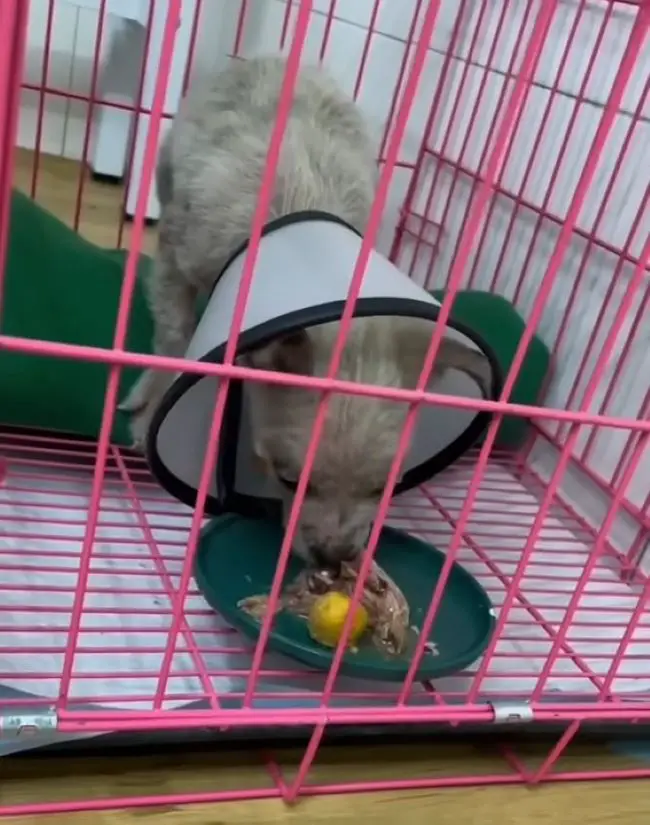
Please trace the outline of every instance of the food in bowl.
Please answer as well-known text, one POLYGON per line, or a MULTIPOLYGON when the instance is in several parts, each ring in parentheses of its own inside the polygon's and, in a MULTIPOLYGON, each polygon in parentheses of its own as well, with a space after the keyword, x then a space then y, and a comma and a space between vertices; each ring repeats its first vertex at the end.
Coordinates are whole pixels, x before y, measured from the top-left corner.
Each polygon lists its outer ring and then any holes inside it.
MULTIPOLYGON (((312 638, 328 646, 335 646, 340 636, 358 575, 358 569, 349 563, 342 563, 340 571, 322 570, 304 570, 284 590, 278 602, 278 609, 306 619, 312 638), (326 619, 323 623, 323 605, 327 610, 326 619), (323 597, 329 597, 329 601, 322 602, 323 597), (343 601, 334 594, 345 597, 343 601)), ((349 643, 354 647, 366 633, 376 648, 382 652, 392 655, 399 655, 406 650, 410 629, 410 609, 405 597, 399 588, 383 569, 374 563, 367 578, 361 600, 361 607, 365 613, 365 622, 362 613, 353 620, 353 632, 349 643)), ((268 595, 257 595, 240 600, 238 607, 259 621, 266 615, 268 604, 268 595)))

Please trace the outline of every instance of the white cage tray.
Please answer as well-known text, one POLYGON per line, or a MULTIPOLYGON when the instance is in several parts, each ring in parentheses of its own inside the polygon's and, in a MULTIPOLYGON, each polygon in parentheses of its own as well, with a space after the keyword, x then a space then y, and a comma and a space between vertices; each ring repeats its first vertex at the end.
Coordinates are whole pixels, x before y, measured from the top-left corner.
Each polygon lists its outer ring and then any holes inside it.
MULTIPOLYGON (((79 641, 66 707, 81 710, 90 704, 119 709, 151 709, 171 619, 172 597, 181 570, 190 522, 190 512, 161 491, 150 478, 142 462, 113 447, 105 482, 79 641)), ((51 703, 60 697, 62 668, 91 489, 94 447, 80 442, 2 434, 0 455, 6 462, 7 474, 0 486, 0 685, 51 703)), ((480 686, 481 700, 526 700, 534 689, 594 541, 591 531, 559 501, 549 513, 500 640, 480 686)), ((532 469, 523 469, 505 455, 491 462, 461 545, 459 561, 485 586, 498 612, 536 515, 543 487, 532 469)), ((539 697, 596 699, 637 602, 637 592, 619 577, 614 560, 605 559, 596 567, 569 628, 565 642, 539 697)), ((217 617, 192 585, 186 602, 184 631, 179 635, 163 707, 169 709, 205 700, 208 679, 223 708, 238 706, 245 690, 252 652, 252 644, 217 617)), ((474 469, 471 457, 418 491, 403 497, 393 506, 391 521, 443 549, 447 548, 474 469)), ((318 701, 325 678, 279 655, 266 655, 256 691, 257 707, 304 707, 318 701)), ((650 624, 645 614, 620 664, 610 692, 632 698, 650 691, 650 624)), ((390 705, 400 686, 339 678, 334 702, 340 706, 390 705)), ((430 701, 432 688, 444 702, 462 702, 481 663, 465 672, 413 690, 412 702, 430 701)))

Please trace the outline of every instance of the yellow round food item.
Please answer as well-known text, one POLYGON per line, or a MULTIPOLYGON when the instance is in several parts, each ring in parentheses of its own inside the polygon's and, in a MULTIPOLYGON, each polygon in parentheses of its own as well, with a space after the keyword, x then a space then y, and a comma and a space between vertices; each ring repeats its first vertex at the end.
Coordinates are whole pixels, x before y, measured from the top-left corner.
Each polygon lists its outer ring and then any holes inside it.
MULTIPOLYGON (((341 593, 333 591, 319 597, 313 604, 309 614, 308 625, 309 632, 313 639, 322 644, 329 647, 336 647, 341 636, 344 624, 352 602, 351 598, 341 593)), ((348 646, 353 647, 368 627, 368 614, 363 605, 359 605, 356 609, 348 642, 348 646)))

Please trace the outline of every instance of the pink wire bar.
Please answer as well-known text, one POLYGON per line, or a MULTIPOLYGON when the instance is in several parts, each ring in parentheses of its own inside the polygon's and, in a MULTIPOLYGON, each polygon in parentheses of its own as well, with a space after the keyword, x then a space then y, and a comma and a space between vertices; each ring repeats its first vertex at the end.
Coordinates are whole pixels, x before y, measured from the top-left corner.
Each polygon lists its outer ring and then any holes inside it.
MULTIPOLYGON (((398 481, 401 465, 408 449, 419 406, 415 404, 410 406, 395 455, 372 529, 352 598, 353 606, 359 602, 385 520, 395 485, 398 481)), ((457 550, 453 538, 420 633, 398 702, 402 704, 407 700, 424 652, 434 618, 457 550)), ((429 382, 449 313, 450 307, 464 263, 456 266, 456 283, 442 305, 438 320, 417 385, 417 390, 424 390, 429 382)), ((328 706, 353 622, 354 608, 347 613, 340 639, 335 652, 323 693, 323 705, 328 706)), ((289 798, 294 798, 299 792, 318 749, 325 727, 320 725, 314 732, 289 793, 289 798)), ((433 3, 426 13, 419 45, 428 43, 435 23, 435 15, 428 16, 432 9, 433 3)), ((473 223, 478 224, 482 205, 479 197, 473 223)), ((419 56, 417 48, 413 60, 413 73, 419 56)), ((513 106, 517 105, 517 88, 513 92, 513 106)), ((395 132, 401 126, 399 112, 395 132)), ((499 156, 497 151, 493 160, 496 166, 499 156)), ((483 205, 487 199, 487 191, 483 199, 483 205)), ((405 92, 403 100, 408 100, 405 92)))
MULTIPOLYGON (((413 213, 414 200, 419 193, 426 173, 425 154, 427 137, 430 133, 439 114, 444 91, 450 68, 452 64, 453 54, 451 47, 446 54, 424 131, 424 135, 418 151, 418 156, 411 176, 395 233, 389 257, 394 262, 398 261, 399 253, 406 229, 408 216, 413 213)), ((468 0, 461 1, 452 32, 450 45, 456 42, 459 36, 468 0)), ((417 257, 417 249, 413 254, 413 262, 417 257)), ((415 238, 421 242, 421 233, 415 238)))
MULTIPOLYGON (((604 537, 608 534, 612 527, 616 516, 620 507, 620 503, 631 480, 634 476, 639 466, 647 444, 647 437, 642 442, 630 461, 621 481, 620 486, 615 492, 592 551, 567 609, 566 616, 558 632, 557 637, 553 644, 549 657, 542 670, 536 687, 532 694, 535 699, 539 697, 555 663, 558 645, 562 643, 572 622, 580 601, 583 597, 586 585, 603 550, 604 537)), ((610 685, 626 646, 629 638, 626 634, 613 661, 606 681, 602 688, 601 693, 610 685)), ((577 437, 577 433, 572 432, 567 439, 567 451, 572 445, 573 440, 577 437)), ((634 617, 630 625, 634 631, 634 617)), ((650 255, 650 240, 647 247, 650 255)))
MULTIPOLYGON (((598 697, 601 701, 610 694, 613 682, 617 675, 622 662, 635 633, 639 630, 644 613, 647 609, 648 601, 650 597, 650 588, 646 580, 631 619, 622 637, 620 644, 611 664, 598 697)), ((641 453, 647 448, 647 439, 644 438, 643 450, 638 451, 641 453)))
POLYGON ((361 88, 362 82, 365 72, 371 45, 375 34, 380 5, 381 0, 375 0, 368 24, 368 33, 365 40, 353 93, 353 99, 357 101, 361 88))
POLYGON ((2 321, 4 286, 4 275, 8 244, 9 222, 8 218, 10 205, 15 141, 17 132, 20 91, 19 83, 23 65, 26 45, 28 16, 28 7, 27 3, 5 2, 0 4, 0 219, 0 289, 0 330, 2 321))
MULTIPOLYGON (((58 714, 60 732, 75 733, 147 730, 176 730, 202 728, 212 729, 222 726, 235 728, 265 726, 293 727, 322 725, 415 724, 456 721, 462 724, 474 722, 494 722, 494 709, 484 703, 479 705, 467 704, 451 708, 440 705, 341 708, 337 707, 276 709, 258 708, 250 710, 245 708, 214 711, 196 710, 138 711, 88 711, 81 714, 63 709, 58 714)), ((530 709, 534 720, 538 723, 572 721, 613 723, 634 720, 650 720, 650 708, 646 701, 618 701, 603 705, 575 701, 530 703, 530 709)))
MULTIPOLYGON (((136 142, 139 130, 138 119, 139 115, 135 115, 133 119, 129 149, 127 153, 127 160, 125 172, 125 178, 127 182, 120 205, 118 229, 116 246, 121 249, 123 240, 127 204, 130 194, 134 164, 136 142)), ((137 111, 141 110, 145 85, 146 71, 150 53, 152 28, 155 9, 155 4, 151 2, 149 10, 145 31, 142 62, 138 84, 135 109, 137 111)), ((196 10, 195 23, 199 13, 199 5, 196 10)), ((192 34, 193 38, 196 36, 194 30, 192 34)), ((188 70, 190 65, 190 60, 188 60, 188 70)))
MULTIPOLYGON (((558 271, 570 239, 571 230, 579 213, 595 172, 601 150, 605 143, 648 28, 648 10, 640 12, 636 20, 610 94, 609 100, 593 140, 590 154, 581 175, 567 213, 566 223, 558 238, 551 260, 542 281, 542 286, 517 354, 523 356, 522 347, 527 346, 537 324, 554 279, 558 271)), ((470 695, 473 700, 477 696, 489 659, 504 626, 516 592, 530 559, 539 530, 568 464, 570 450, 565 447, 560 456, 546 492, 508 594, 501 609, 494 636, 485 653, 485 659, 477 675, 470 695)), ((595 370, 590 383, 591 395, 585 393, 583 407, 588 406, 606 362, 601 362, 599 370, 595 370)), ((623 314, 619 312, 609 340, 614 341, 623 321, 623 314)), ((637 279, 642 277, 647 249, 636 269, 637 279)), ((577 428, 567 443, 571 449, 578 436, 577 428)), ((514 371, 518 359, 516 354, 510 373, 514 371)), ((557 653, 557 640, 553 647, 553 653, 557 653)), ((506 394, 509 376, 502 396, 506 394)), ((626 297, 631 299, 632 290, 626 297)), ((553 662, 552 656, 546 667, 553 662)))
MULTIPOLYGON (((356 48, 347 83, 364 105, 373 103, 372 73, 389 34, 381 0, 365 4, 363 28, 346 18, 342 2, 285 2, 271 22, 289 61, 224 364, 215 365, 124 352, 124 340, 155 157, 165 95, 181 2, 170 3, 156 94, 150 111, 142 106, 143 73, 133 104, 104 101, 97 95, 99 50, 93 55, 89 94, 60 90, 50 78, 54 0, 50 0, 44 25, 46 54, 37 83, 19 83, 28 4, 0 3, 0 112, 17 112, 19 88, 37 91, 36 136, 30 191, 42 196, 43 144, 49 98, 101 105, 152 117, 113 349, 101 349, 0 335, 0 352, 85 361, 110 366, 99 445, 68 437, 0 429, 0 581, 0 682, 35 695, 0 700, 6 713, 42 707, 41 686, 55 698, 59 731, 65 734, 280 726, 312 729, 296 773, 287 777, 271 758, 266 767, 275 786, 187 794, 0 806, 0 814, 60 812, 270 798, 293 802, 300 796, 382 790, 650 777, 650 768, 558 772, 557 763, 585 723, 650 723, 650 692, 646 669, 650 582, 642 557, 650 524, 649 496, 641 479, 650 431, 648 396, 622 407, 617 401, 644 329, 650 249, 645 218, 648 197, 610 237, 607 220, 632 157, 650 89, 641 52, 649 27, 650 3, 602 3, 589 29, 594 4, 578 0, 570 10, 557 0, 491 4, 486 0, 415 0, 399 30, 407 32, 380 109, 389 111, 381 133, 379 188, 326 378, 284 375, 237 366, 234 357, 300 60, 334 63, 348 28, 355 28, 356 48), (226 396, 232 379, 308 388, 322 397, 273 583, 271 605, 278 596, 330 396, 334 392, 400 401, 409 409, 353 597, 358 602, 384 520, 448 550, 406 681, 400 685, 351 684, 339 676, 350 620, 327 673, 304 670, 266 655, 273 618, 266 618, 257 645, 242 637, 206 605, 190 576, 208 485, 213 472, 226 396), (495 724, 498 702, 529 703, 533 723, 567 726, 538 764, 529 766, 508 750, 503 773, 318 784, 309 775, 329 725, 495 724), (339 380, 338 365, 396 168, 409 179, 390 254, 412 276, 449 290, 415 390, 397 390, 339 380), (124 366, 216 376, 220 385, 194 513, 168 497, 151 477, 143 459, 110 442, 119 373, 124 366), (480 283, 525 308, 526 331, 497 402, 429 393, 428 379, 457 292, 480 282, 483 256, 495 267, 480 283), (569 238, 578 248, 568 301, 548 345, 563 354, 595 254, 612 257, 599 315, 576 362, 577 379, 558 403, 572 410, 508 402, 536 326, 546 324, 558 273, 573 252, 569 238), (452 680, 418 684, 418 665, 453 562, 463 565, 481 582, 499 614, 496 633, 484 656, 452 680), (418 410, 433 403, 440 408, 490 412, 494 417, 483 443, 411 495, 389 502, 418 410), (554 204, 585 104, 600 116, 575 188, 567 210, 554 204), (570 471, 580 471, 606 503, 598 520, 589 521, 563 487, 570 471), (527 419, 531 429, 527 445, 516 454, 493 446, 503 415, 527 419), (594 89, 618 20, 625 24, 606 83, 615 78, 604 104, 594 89), (557 102, 573 106, 550 155, 541 158, 557 102), (582 211, 604 159, 610 177, 586 227, 582 211), (535 88, 544 92, 526 154, 516 154, 535 88), (16 640, 15 607, 33 573, 38 599, 21 604, 20 648, 16 640), (624 445, 605 470, 597 465, 603 438, 624 445), (540 265, 534 248, 551 226, 550 261, 540 265), (550 165, 543 191, 524 197, 543 163, 550 165), (70 477, 74 483, 34 508, 34 498, 70 477), (580 57, 580 78, 567 78, 586 33, 590 50, 580 57), (118 658, 136 650, 146 657, 137 672, 118 658), (620 520, 631 526, 629 545, 617 539, 620 520), (39 670, 17 670, 18 657, 30 657, 39 670), (521 244, 522 254, 513 278, 506 269, 521 244), (111 532, 126 512, 131 531, 111 532), (428 83, 427 112, 414 105, 428 83), (536 460, 538 448, 550 462, 543 474, 536 460), (109 561, 120 583, 102 577, 109 561), (316 44, 309 29, 315 19, 322 34, 316 44), (86 673, 81 656, 101 662, 86 673), (103 604, 107 596, 116 600, 110 616, 103 604), (615 356, 621 374, 608 379, 615 356), (519 231, 529 215, 530 238, 519 231), (562 41, 549 44, 558 25, 562 41), (503 243, 494 251, 495 227, 503 243), (501 223, 498 206, 511 211, 501 223)), ((0 195, 7 210, 16 123, 0 118, 0 195)), ((241 0, 234 21, 234 56, 245 60, 257 5, 241 0)), ((187 88, 197 40, 212 9, 197 4, 183 86, 187 88)), ((85 127, 75 221, 91 195, 83 167, 90 143, 85 127)), ((106 0, 101 0, 97 29, 101 41, 106 0)), ((0 260, 8 245, 4 220, 0 260)))
MULTIPOLYGON (((553 102, 558 91, 586 6, 585 0, 581 0, 580 6, 576 8, 573 23, 564 48, 538 130, 537 136, 531 149, 522 180, 515 196, 517 206, 522 205, 522 197, 529 183, 548 122, 553 109, 553 102)), ((501 252, 495 267, 495 272, 490 285, 490 290, 495 290, 501 273, 504 259, 515 229, 517 210, 513 209, 506 232, 501 252)), ((479 264, 484 246, 489 234, 489 229, 498 200, 494 198, 480 238, 474 263, 469 276, 469 285, 473 283, 477 277, 479 264)), ((522 116, 524 111, 523 106, 513 128, 509 146, 511 147, 520 130, 523 120, 522 116)), ((503 192, 502 186, 508 164, 504 164, 497 181, 499 195, 503 192)), ((609 13, 612 9, 607 9, 599 30, 599 38, 604 34, 609 13)), ((461 157, 457 166, 457 174, 463 172, 463 158, 461 157)), ((583 93, 590 71, 588 66, 583 83, 583 93)), ((532 86, 527 91, 526 102, 527 104, 532 86)), ((552 192, 552 187, 549 183, 548 193, 552 192)), ((542 207, 544 215, 548 212, 542 207)), ((596 55, 596 48, 592 54, 596 55)))
MULTIPOLYGON (((578 425, 573 425, 558 460, 541 503, 527 542, 512 583, 512 587, 502 606, 494 638, 486 651, 484 662, 476 676, 473 688, 469 693, 472 698, 477 697, 486 668, 486 664, 495 647, 495 640, 505 624, 519 584, 523 577, 539 536, 539 532, 555 496, 580 432, 578 425)), ((624 482, 614 494, 610 507, 600 530, 588 562, 581 575, 566 612, 565 618, 557 634, 532 695, 533 699, 538 699, 557 659, 558 648, 562 644, 573 621, 578 605, 584 594, 586 584, 603 549, 603 544, 618 511, 626 487, 636 471, 642 455, 642 450, 638 450, 628 466, 624 482)), ((583 405, 587 408, 591 403, 607 363, 607 356, 620 331, 636 291, 644 275, 644 262, 650 255, 650 242, 649 238, 626 295, 613 322, 608 341, 603 350, 603 355, 596 367, 584 394, 583 405)))
MULTIPOLYGON (((425 13, 420 40, 415 48, 411 70, 405 84, 400 111, 402 118, 398 117, 388 145, 384 167, 380 175, 363 239, 354 269, 340 323, 340 327, 326 375, 331 381, 338 371, 363 279, 379 228, 388 193, 393 170, 426 56, 426 47, 431 37, 439 9, 439 1, 432 0, 425 13)), ((248 683, 244 705, 249 708, 252 699, 261 662, 267 642, 283 577, 319 443, 326 416, 329 394, 324 392, 317 411, 298 484, 287 522, 279 559, 272 585, 267 614, 259 637, 248 683)), ((324 702, 330 696, 351 629, 355 608, 359 604, 365 581, 370 570, 379 533, 375 524, 364 556, 352 597, 352 606, 346 617, 339 642, 333 657, 324 691, 324 702)), ((399 469, 395 461, 382 500, 388 501, 387 491, 390 479, 399 469)), ((382 520, 381 503, 378 518, 382 520)))
MULTIPOLYGON (((235 357, 238 339, 253 278, 263 227, 269 211, 279 155, 291 108, 301 55, 307 33, 312 6, 311 0, 301 0, 297 14, 295 27, 280 95, 277 116, 270 138, 266 162, 251 228, 250 241, 243 264, 241 281, 223 361, 224 366, 232 366, 235 357)), ((182 619, 184 603, 192 573, 192 564, 199 536, 207 494, 217 457, 219 436, 229 385, 229 378, 220 383, 197 494, 196 503, 188 540, 187 556, 180 581, 173 619, 155 700, 155 707, 159 708, 162 704, 169 675, 177 637, 182 619)), ((259 668, 263 651, 269 632, 290 547, 285 542, 284 554, 280 553, 274 583, 276 589, 271 591, 267 613, 262 624, 251 671, 245 704, 250 702, 251 688, 255 683, 254 674, 259 668)))
POLYGON ((105 24, 107 17, 107 0, 99 0, 99 7, 95 35, 94 52, 91 72, 89 100, 80 166, 79 167, 79 178, 73 223, 74 228, 78 229, 80 221, 83 202, 83 195, 87 173, 87 161, 90 148, 92 121, 92 114, 96 106, 97 88, 99 80, 100 63, 105 24))
POLYGON ((184 371, 193 374, 232 378, 290 386, 412 403, 417 402, 444 407, 509 414, 508 416, 579 423, 629 431, 650 432, 650 421, 623 416, 613 416, 587 412, 580 412, 549 407, 483 399, 471 399, 427 391, 390 388, 325 377, 292 376, 285 374, 242 366, 189 361, 179 358, 134 353, 112 349, 57 343, 43 340, 0 335, 0 347, 9 351, 51 356, 119 366, 151 367, 170 372, 184 371))
MULTIPOLYGON (((113 347, 117 351, 123 350, 126 337, 131 303, 136 280, 139 255, 138 251, 142 246, 145 215, 149 190, 151 186, 161 123, 160 115, 165 97, 173 52, 173 46, 181 11, 181 0, 170 0, 163 38, 163 46, 161 56, 161 68, 154 91, 154 108, 159 110, 152 113, 144 159, 144 167, 136 204, 131 248, 127 258, 119 303, 113 347)), ((65 706, 69 692, 77 649, 85 594, 88 588, 88 580, 97 525, 99 505, 102 492, 120 375, 119 367, 115 364, 110 372, 105 395, 90 502, 87 525, 80 557, 78 581, 71 615, 69 645, 65 653, 59 695, 58 708, 65 706)))
POLYGON ((52 34, 55 12, 55 0, 49 0, 45 32, 43 61, 41 72, 41 89, 38 94, 38 107, 34 154, 32 168, 31 197, 35 198, 38 184, 41 150, 41 145, 44 121, 46 94, 44 90, 47 86, 50 66, 52 39, 52 34))
MULTIPOLYGON (((132 499, 135 511, 150 549, 151 555, 156 563, 156 567, 163 581, 169 599, 173 603, 175 596, 174 586, 164 560, 161 555, 138 496, 138 494, 123 457, 117 449, 113 448, 112 453, 122 479, 132 499)), ((183 615, 180 629, 184 635, 194 665, 199 675, 203 691, 213 709, 218 709, 219 701, 211 683, 210 674, 205 666, 202 653, 198 646, 186 617, 183 615)))
MULTIPOLYGON (((520 75, 512 90, 508 106, 499 130, 495 138, 494 146, 486 168, 485 178, 474 199, 471 212, 464 229, 464 240, 461 246, 461 252, 455 260, 448 281, 448 289, 439 314, 438 324, 430 346, 434 356, 440 343, 449 314, 471 252, 472 240, 476 235, 490 196, 490 183, 501 163, 510 124, 521 107, 525 90, 535 70, 544 39, 555 11, 555 3, 549 2, 540 7, 522 62, 520 75)), ((498 415, 488 429, 476 466, 465 504, 461 512, 447 550, 445 560, 428 609, 420 629, 420 635, 400 696, 400 704, 408 700, 442 597, 446 583, 457 555, 463 531, 468 520, 500 421, 498 415)), ((501 400, 508 399, 522 362, 524 341, 522 340, 504 384, 501 400)))
MULTIPOLYGON (((387 119, 379 150, 379 157, 382 158, 386 156, 388 143, 391 130, 391 125, 394 121, 397 103, 402 93, 402 83, 405 75, 409 57, 409 50, 407 47, 404 51, 398 72, 398 79, 394 89, 387 119)), ((423 4, 423 0, 415 0, 411 21, 406 41, 410 44, 414 42, 415 34, 417 25, 423 4)), ((416 49, 418 48, 424 39, 424 21, 422 27, 416 49)), ((426 40, 426 44, 430 43, 433 32, 433 27, 426 40)), ((399 110, 403 111, 404 99, 403 97, 399 110)), ((410 77, 412 75, 414 63, 413 62, 410 77)), ((394 128, 398 128, 397 122, 394 128)))
MULTIPOLYGON (((66 466, 63 460, 68 453, 73 466, 92 476, 92 464, 83 457, 93 455, 91 446, 69 439, 58 441, 53 438, 2 436, 0 450, 10 463, 7 487, 17 508, 3 523, 3 534, 20 542, 22 548, 20 560, 13 558, 12 553, 0 547, 0 577, 6 582, 13 569, 49 571, 56 576, 56 567, 63 558, 75 560, 75 548, 64 542, 47 559, 39 558, 37 540, 42 540, 50 522, 48 542, 75 520, 82 537, 87 503, 76 493, 74 503, 65 496, 73 510, 58 512, 53 499, 49 511, 37 516, 40 525, 23 519, 20 508, 30 505, 30 491, 56 481, 66 466)), ((114 458, 108 469, 98 538, 105 540, 95 548, 93 572, 96 577, 107 557, 106 531, 115 515, 128 506, 141 525, 145 513, 148 527, 164 544, 156 551, 147 536, 109 539, 113 570, 122 572, 122 593, 142 592, 143 581, 135 585, 128 560, 138 561, 137 548, 144 541, 151 547, 148 577, 155 579, 158 592, 170 593, 157 560, 161 556, 174 582, 181 571, 190 512, 172 534, 163 538, 160 533, 165 515, 178 509, 142 470, 144 462, 112 449, 113 458, 119 452, 130 483, 114 458)), ((483 479, 486 492, 479 510, 468 525, 467 548, 460 563, 481 560, 494 574, 488 576, 472 567, 497 605, 511 576, 509 568, 520 558, 519 544, 513 545, 506 555, 494 556, 490 548, 495 529, 500 534, 513 524, 512 506, 518 499, 512 497, 516 490, 530 490, 529 496, 537 494, 531 471, 524 468, 521 482, 513 477, 518 468, 516 457, 497 452, 483 479), (485 523, 485 507, 490 513, 489 525, 485 523)), ((87 700, 111 702, 117 678, 121 680, 120 692, 125 708, 139 699, 151 704, 151 693, 127 687, 134 674, 116 666, 117 638, 93 600, 98 593, 113 592, 117 585, 106 586, 95 577, 90 583, 84 616, 103 637, 90 639, 87 629, 80 646, 83 653, 104 654, 104 664, 93 673, 84 674, 81 668, 76 672, 74 697, 67 706, 80 719, 86 711, 76 703, 87 700), (108 632, 116 641, 104 638, 108 632)), ((416 525, 433 544, 441 547, 452 531, 436 520, 436 511, 445 512, 453 524, 464 497, 474 464, 473 455, 459 461, 451 476, 427 486, 428 499, 405 504, 397 502, 391 517, 393 525, 411 529, 416 525)), ((211 613, 192 589, 193 598, 184 611, 193 639, 184 634, 178 652, 201 653, 211 678, 226 676, 246 678, 251 647, 226 626, 215 635, 203 632, 211 613), (213 653, 238 651, 247 656, 247 660, 219 666, 208 658, 213 653)), ((585 546, 595 534, 587 525, 580 528, 578 519, 567 512, 573 537, 569 546, 565 537, 548 562, 548 573, 541 570, 523 594, 522 607, 543 609, 546 594, 568 582, 575 582, 580 571, 571 569, 564 556, 573 549, 587 555, 585 546)), ((515 679, 522 677, 530 679, 536 674, 535 663, 497 649, 489 672, 500 680, 500 686, 486 685, 482 701, 507 695, 515 699, 527 696, 515 679)), ((24 648, 37 656, 64 650, 66 639, 48 640, 38 634, 38 620, 47 610, 51 627, 67 627, 68 608, 58 608, 53 615, 43 603, 39 611, 30 605, 23 629, 32 635, 24 640, 24 648)), ((283 690, 277 698, 294 703, 322 695, 322 675, 267 668, 261 672, 262 678, 299 679, 294 689, 283 690)), ((155 640, 147 629, 144 609, 132 601, 118 609, 129 616, 129 626, 140 629, 138 646, 143 653, 164 654, 164 638, 155 640)), ((592 608, 585 613, 578 638, 572 638, 572 644, 597 639, 605 626, 625 630, 620 618, 604 605, 599 611, 599 624, 593 624, 597 614, 592 608)), ((166 699, 191 701, 207 694, 200 677, 200 664, 193 659, 174 669, 175 676, 192 675, 197 684, 189 689, 170 682, 166 699)), ((587 661, 588 668, 574 693, 580 694, 595 674, 612 663, 605 650, 587 661)), ((43 592, 74 595, 74 572, 65 583, 48 574, 37 587, 43 592)), ((508 638, 526 643, 530 622, 522 621, 521 615, 515 615, 509 623, 508 638)), ((541 537, 550 552, 558 532, 549 525, 561 515, 564 505, 557 504, 541 537)), ((467 686, 462 685, 441 692, 445 702, 465 701, 467 686)), ((538 508, 534 498, 528 497, 520 521, 530 526, 538 508)), ((371 696, 368 690, 356 694, 359 699, 376 699, 385 705, 395 700, 393 692, 371 696)), ((598 579, 603 600, 617 586, 613 583, 603 587, 604 564, 599 566, 598 579)), ((641 667, 637 656, 627 655, 626 674, 633 676, 641 667)), ((56 666, 47 672, 45 660, 41 676, 58 685, 59 671, 56 666)), ((354 691, 338 689, 334 697, 338 703, 354 698, 354 691)), ((0 625, 7 628, 8 613, 0 605, 0 625)), ((567 647, 565 652, 578 664, 580 652, 567 647)), ((268 695, 265 681, 259 687, 256 700, 268 695)), ((0 646, 5 653, 11 653, 9 637, 0 646)), ((227 693, 232 699, 243 697, 243 689, 227 693)), ((164 604, 166 623, 171 617, 171 605, 164 604)), ((536 625, 546 624, 544 615, 535 617, 536 625)), ((536 662, 541 666, 545 653, 541 650, 536 662)), ((147 670, 156 679, 160 670, 147 670)), ((453 720, 454 706, 446 707, 453 720)), ((553 699, 551 687, 544 698, 553 699)))
MULTIPOLYGON (((548 213, 551 199, 556 190, 556 186, 563 164, 568 153, 569 141, 574 132, 581 106, 576 105, 573 111, 565 132, 563 143, 559 152, 541 205, 536 212, 536 217, 533 229, 533 238, 529 246, 515 290, 513 297, 514 304, 518 302, 525 279, 533 261, 532 253, 535 247, 535 241, 540 232, 543 219, 548 213)), ((576 98, 579 102, 583 99, 592 75, 602 44, 613 7, 608 6, 600 24, 595 42, 590 54, 588 63, 579 89, 576 98)), ((495 274, 494 285, 499 280, 514 224, 514 211, 509 228, 508 241, 504 244, 495 274)), ((551 98, 556 94, 562 75, 559 71, 551 91, 551 98)), ((536 157, 537 145, 529 163, 531 167, 536 157)), ((541 142, 542 134, 541 130, 537 140, 541 142)), ((520 195, 526 190, 520 188, 520 195)), ((577 214, 576 219, 573 223, 577 223, 577 214)), ((526 185, 530 180, 526 179, 526 185)), ((580 22, 578 18, 576 25, 580 22)))
MULTIPOLYGON (((480 46, 480 37, 484 14, 487 10, 489 4, 484 0, 480 13, 474 25, 474 34, 472 39, 447 129, 443 137, 439 154, 443 158, 451 148, 452 140, 458 131, 457 117, 463 112, 464 96, 474 53, 480 46)), ((476 97, 458 159, 458 167, 462 164, 467 152, 476 125, 479 109, 484 99, 484 95, 489 74, 486 70, 483 76, 476 97)), ((508 85, 504 84, 484 142, 484 148, 478 163, 478 169, 486 163, 502 108, 508 94, 508 85)), ((533 4, 528 2, 518 30, 517 46, 514 50, 508 68, 509 72, 513 70, 525 42, 524 33, 533 9, 533 4)), ((486 64, 490 66, 494 59, 504 27, 508 8, 507 4, 503 4, 486 64)), ((440 223, 443 230, 446 225, 456 189, 459 176, 457 168, 450 184, 440 223)), ((438 162, 435 169, 434 176, 423 213, 425 217, 430 214, 444 164, 438 162)), ((422 151, 427 152, 431 137, 430 130, 426 130, 422 151)), ((451 260, 457 257, 462 239, 460 235, 451 260)), ((494 198, 484 224, 487 229, 494 204, 494 198)), ((412 267, 417 263, 418 247, 416 242, 412 267)), ((455 53, 458 43, 451 43, 450 53, 455 53)), ((524 103, 531 88, 529 85, 524 98, 524 103)), ((523 104, 519 111, 519 118, 523 110, 523 104)), ((471 204, 470 197, 468 203, 468 212, 471 204)), ((471 272, 469 278, 470 284, 472 277, 471 272)))

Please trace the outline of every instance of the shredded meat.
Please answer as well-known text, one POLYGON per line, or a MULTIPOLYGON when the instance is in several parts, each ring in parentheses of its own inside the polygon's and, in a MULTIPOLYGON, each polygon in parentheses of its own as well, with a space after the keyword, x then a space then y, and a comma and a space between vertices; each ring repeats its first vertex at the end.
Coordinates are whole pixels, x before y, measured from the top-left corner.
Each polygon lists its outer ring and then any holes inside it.
MULTIPOLYGON (((372 641, 378 649, 394 655, 402 653, 405 649, 410 625, 409 606, 402 592, 387 574, 375 562, 365 584, 362 603, 368 614, 372 641)), ((336 591, 352 597, 359 570, 344 562, 338 575, 328 570, 305 570, 285 588, 278 602, 278 611, 283 610, 307 619, 311 608, 317 598, 331 591, 336 591)), ((259 595, 243 599, 238 606, 256 619, 261 621, 267 612, 268 595, 259 595)))

